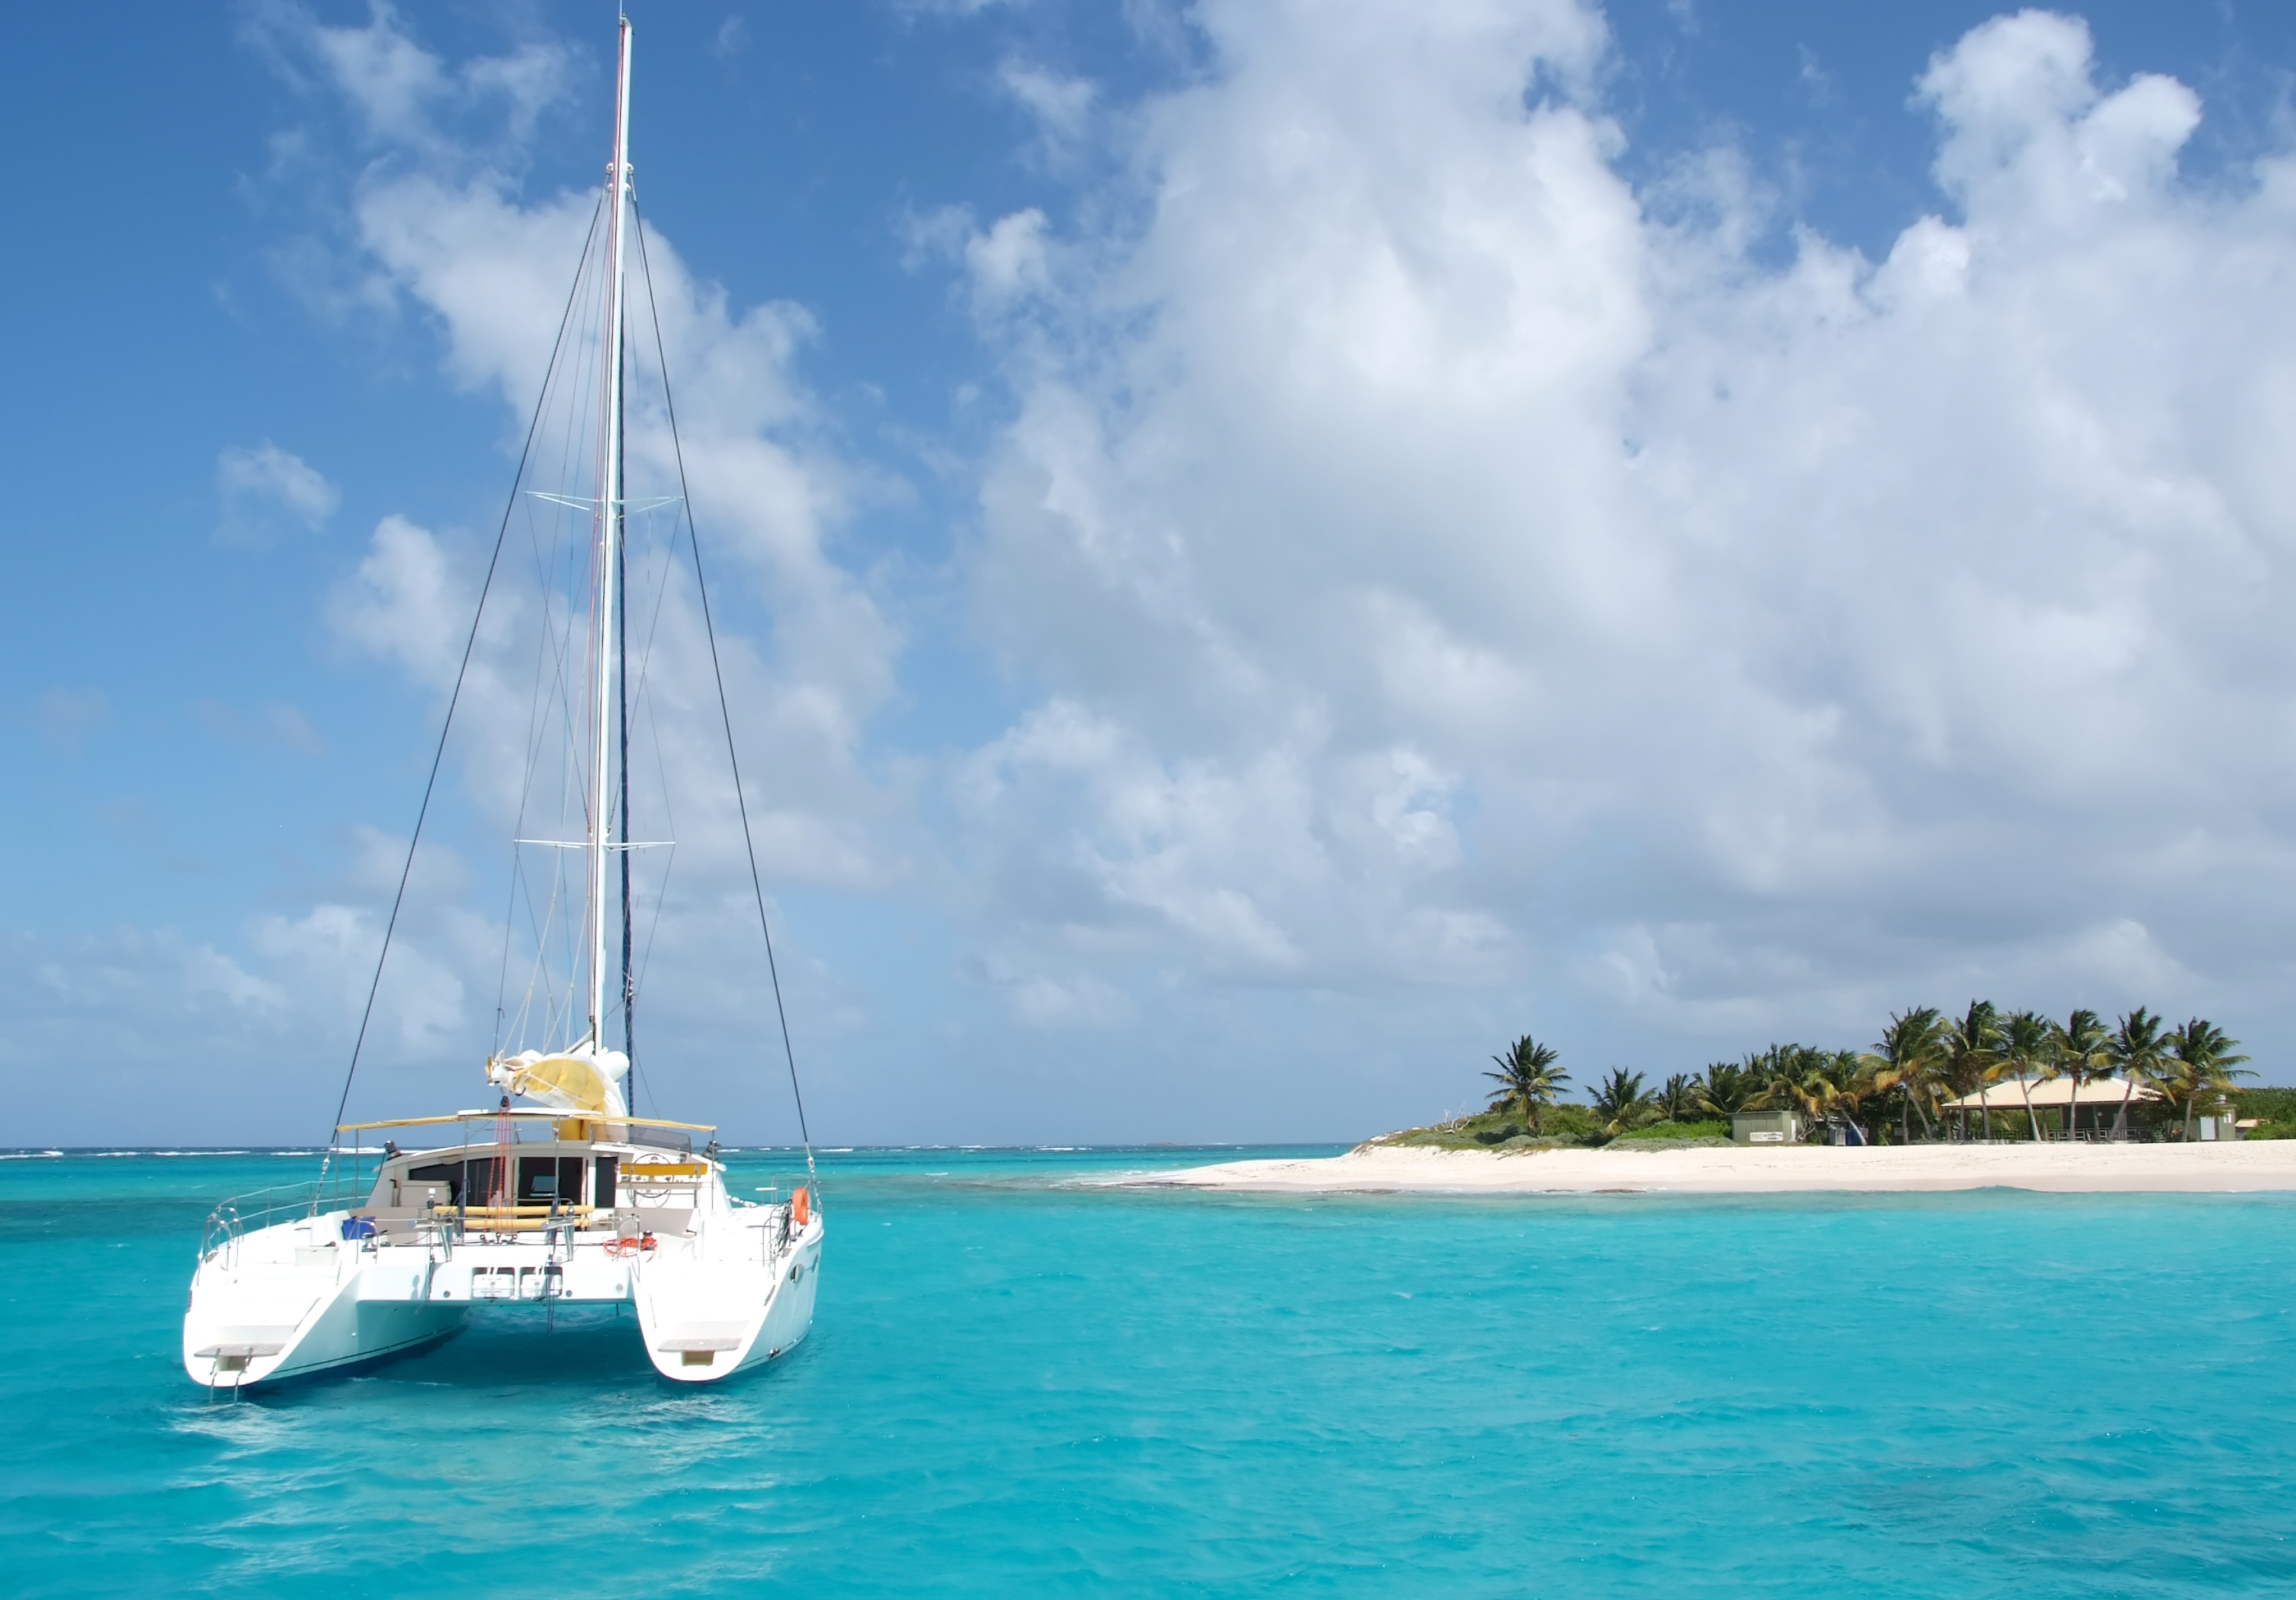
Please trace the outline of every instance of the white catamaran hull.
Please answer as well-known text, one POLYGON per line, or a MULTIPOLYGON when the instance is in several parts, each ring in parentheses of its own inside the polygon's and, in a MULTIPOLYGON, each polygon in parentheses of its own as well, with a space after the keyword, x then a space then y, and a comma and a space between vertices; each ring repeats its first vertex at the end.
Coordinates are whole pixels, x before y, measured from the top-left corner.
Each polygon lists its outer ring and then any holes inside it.
POLYGON ((193 1277, 182 1346, 187 1374, 209 1388, 244 1389, 408 1351, 456 1332, 473 1304, 631 1305, 648 1359, 663 1377, 691 1383, 716 1381, 785 1353, 803 1339, 812 1322, 824 1227, 817 1214, 783 1237, 786 1208, 760 1206, 695 1218, 691 1235, 651 1237, 651 1248, 626 1246, 609 1235, 473 1241, 439 1227, 415 1237, 341 1238, 349 1212, 332 1212, 252 1232, 212 1248, 193 1277))

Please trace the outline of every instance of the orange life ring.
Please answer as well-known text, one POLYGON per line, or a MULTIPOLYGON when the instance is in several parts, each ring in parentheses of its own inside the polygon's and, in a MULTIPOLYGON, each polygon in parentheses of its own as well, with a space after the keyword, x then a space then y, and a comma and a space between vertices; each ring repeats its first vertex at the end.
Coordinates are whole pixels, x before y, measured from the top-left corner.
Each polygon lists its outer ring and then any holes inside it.
POLYGON ((792 1218, 795 1225, 801 1228, 808 1224, 810 1214, 809 1197, 806 1187, 801 1186, 795 1188, 792 1198, 792 1218))
POLYGON ((609 1256, 619 1258, 652 1252, 658 1249, 658 1242, 650 1232, 636 1239, 627 1240, 617 1238, 607 1241, 603 1249, 609 1256))

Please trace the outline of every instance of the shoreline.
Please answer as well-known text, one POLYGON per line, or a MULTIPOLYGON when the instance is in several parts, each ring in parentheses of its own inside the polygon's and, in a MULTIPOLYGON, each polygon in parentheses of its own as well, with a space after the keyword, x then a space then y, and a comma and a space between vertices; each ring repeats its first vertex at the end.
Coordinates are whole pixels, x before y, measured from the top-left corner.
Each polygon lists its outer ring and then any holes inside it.
POLYGON ((1365 1146, 1336 1157, 1247 1161, 1131 1176, 1113 1182, 1121 1186, 1193 1188, 1278 1194, 1643 1194, 1920 1193, 2008 1187, 2046 1193, 2260 1193, 2296 1191, 2296 1140, 2122 1145, 1995 1144, 1859 1147, 1815 1146, 1707 1148, 1647 1151, 1608 1149, 1496 1152, 1365 1146))

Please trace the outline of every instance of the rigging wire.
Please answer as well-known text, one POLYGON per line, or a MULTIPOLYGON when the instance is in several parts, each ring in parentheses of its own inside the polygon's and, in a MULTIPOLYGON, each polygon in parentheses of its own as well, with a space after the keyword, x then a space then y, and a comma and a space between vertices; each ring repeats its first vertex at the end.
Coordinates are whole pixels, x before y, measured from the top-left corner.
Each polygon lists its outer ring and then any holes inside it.
POLYGON ((701 603, 750 869, 767 952, 781 1032, 809 1177, 817 1191, 819 1186, 786 1013, 738 762, 738 757, 699 548, 698 529, 685 473, 656 299, 652 281, 643 220, 633 183, 631 204, 662 380, 666 411, 675 455, 701 603))
MULTIPOLYGON (((474 650, 487 601, 518 502, 517 493, 543 413, 543 398, 538 398, 490 557, 445 716, 390 913, 334 1118, 327 1136, 318 1179, 323 1192, 334 1149, 333 1145, 351 1091, 397 923, 401 913, 421 834, 434 792, 453 719, 474 650)), ((570 323, 583 272, 578 267, 543 382, 542 396, 546 397, 570 323)), ((591 222, 594 233, 603 207, 603 199, 591 222)), ((588 241, 583 250, 586 260, 588 241)))

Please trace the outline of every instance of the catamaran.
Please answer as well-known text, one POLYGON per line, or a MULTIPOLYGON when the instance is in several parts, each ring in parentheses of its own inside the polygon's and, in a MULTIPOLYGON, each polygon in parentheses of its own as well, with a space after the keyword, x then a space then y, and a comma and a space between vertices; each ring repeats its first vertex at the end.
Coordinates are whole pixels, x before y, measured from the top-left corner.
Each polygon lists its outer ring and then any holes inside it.
MULTIPOLYGON (((591 411, 578 467, 594 495, 525 494, 581 513, 581 532, 568 542, 586 571, 582 670, 565 694, 568 757, 586 832, 579 840, 519 841, 580 854, 585 885, 578 920, 562 918, 570 957, 562 1001, 541 1007, 539 1026, 560 1036, 539 1047, 493 1050, 484 1066, 492 1104, 420 1118, 338 1124, 318 1182, 290 1195, 223 1203, 208 1219, 183 1325, 183 1359, 191 1379, 211 1389, 244 1389, 406 1352, 452 1334, 473 1311, 512 1317, 603 1305, 629 1318, 655 1371, 679 1383, 711 1383, 784 1354, 806 1337, 813 1317, 824 1227, 808 1138, 802 1180, 735 1197, 711 1127, 634 1114, 630 1013, 636 992, 630 931, 629 725, 624 429, 627 242, 636 211, 628 143, 632 29, 620 21, 611 167, 575 284, 594 293, 599 335, 575 367, 591 411), (611 997, 610 898, 620 907, 619 995, 611 997), (608 1025, 619 1010, 625 1049, 608 1046, 608 1025)), ((770 972, 774 967, 753 844, 749 856, 770 972)), ((359 1035, 363 1046, 383 973, 380 959, 359 1035)), ((559 346, 565 351, 578 299, 570 294, 559 346)), ((731 757, 734 734, 719 676, 719 705, 731 757)), ((562 644, 574 638, 578 613, 570 604, 562 644)), ((789 1033, 773 975, 783 1050, 789 1033)))

